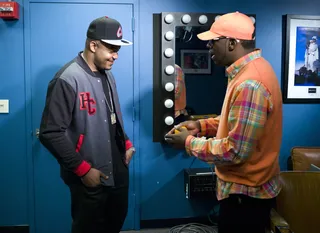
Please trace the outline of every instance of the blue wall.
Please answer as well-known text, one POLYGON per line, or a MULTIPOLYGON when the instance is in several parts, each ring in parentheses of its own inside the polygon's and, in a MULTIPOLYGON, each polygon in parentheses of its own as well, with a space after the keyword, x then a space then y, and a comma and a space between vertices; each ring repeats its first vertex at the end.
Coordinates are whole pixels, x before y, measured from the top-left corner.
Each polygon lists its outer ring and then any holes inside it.
MULTIPOLYGON (((0 20, 0 95, 0 99, 9 99, 10 105, 10 114, 0 114, 0 159, 1 157, 0 182, 1 186, 0 190, 0 226, 5 225, 24 224, 28 222, 28 178, 27 167, 28 163, 26 151, 27 151, 26 138, 28 136, 26 132, 25 92, 24 67, 23 27, 23 20, 12 22, 0 20)), ((18 1, 20 5, 22 1, 18 1)))
MULTIPOLYGON (((204 213, 211 208, 212 204, 200 205, 189 201, 184 198, 182 169, 190 167, 192 160, 181 153, 152 142, 152 13, 159 13, 165 11, 222 12, 239 11, 257 15, 257 46, 262 48, 264 57, 270 61, 280 80, 281 74, 281 15, 286 14, 303 14, 320 15, 320 7, 316 4, 317 0, 303 1, 280 0, 275 3, 266 0, 263 6, 261 2, 248 0, 246 5, 236 0, 226 1, 199 0, 195 1, 180 0, 172 1, 167 0, 157 1, 142 0, 136 5, 141 9, 138 18, 139 48, 140 59, 139 63, 140 101, 140 115, 139 119, 140 133, 140 144, 138 148, 140 152, 140 169, 137 173, 140 178, 140 207, 141 219, 176 218, 195 216, 204 213)), ((0 114, 0 154, 1 158, 0 181, 1 186, 0 197, 0 225, 13 225, 29 223, 29 207, 30 199, 28 184, 29 178, 28 166, 32 161, 32 157, 26 153, 28 146, 25 139, 31 135, 25 130, 30 127, 30 121, 26 122, 23 35, 23 18, 16 22, 9 22, 0 20, 0 99, 10 99, 10 114, 0 114)), ((286 168, 286 160, 291 147, 299 145, 312 146, 319 146, 320 130, 320 105, 284 105, 283 145, 282 143, 280 162, 282 170, 286 168)), ((207 166, 201 162, 196 161, 192 167, 207 166)), ((18 3, 23 4, 22 0, 18 3)))

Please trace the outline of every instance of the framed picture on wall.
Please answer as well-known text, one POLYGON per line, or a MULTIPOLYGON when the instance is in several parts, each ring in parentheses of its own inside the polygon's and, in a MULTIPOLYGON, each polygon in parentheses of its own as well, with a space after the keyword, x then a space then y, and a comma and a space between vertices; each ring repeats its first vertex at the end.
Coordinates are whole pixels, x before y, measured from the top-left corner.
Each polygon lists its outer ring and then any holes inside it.
POLYGON ((283 99, 284 103, 320 103, 320 52, 319 54, 320 46, 320 16, 292 15, 286 15, 284 18, 284 24, 285 28, 284 35, 284 59, 283 95, 283 99))
POLYGON ((211 74, 211 62, 210 53, 208 53, 208 50, 201 50, 187 49, 183 49, 180 51, 181 57, 181 67, 185 74, 211 74))

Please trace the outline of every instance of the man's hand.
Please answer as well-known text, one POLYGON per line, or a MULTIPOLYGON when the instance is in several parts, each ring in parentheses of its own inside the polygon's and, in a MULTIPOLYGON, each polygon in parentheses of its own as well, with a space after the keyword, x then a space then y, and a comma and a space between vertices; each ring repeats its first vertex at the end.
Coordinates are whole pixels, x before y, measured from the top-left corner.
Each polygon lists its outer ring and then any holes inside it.
POLYGON ((106 179, 110 178, 104 174, 100 171, 94 168, 91 168, 88 173, 84 176, 83 175, 82 180, 81 178, 83 184, 88 187, 96 187, 102 184, 101 183, 100 177, 104 177, 102 178, 106 179))
POLYGON ((129 148, 126 152, 125 156, 126 158, 125 157, 125 162, 128 166, 130 162, 135 151, 133 148, 129 148))
POLYGON ((187 128, 183 127, 182 127, 178 130, 181 132, 172 134, 168 133, 165 137, 166 142, 167 142, 175 148, 178 149, 184 149, 185 147, 185 142, 188 136, 192 134, 190 132, 187 128))
POLYGON ((200 131, 201 130, 201 126, 199 121, 195 121, 189 120, 190 121, 185 121, 177 125, 167 133, 170 134, 174 134, 175 130, 181 131, 181 128, 184 127, 188 129, 190 135, 196 136, 200 131))

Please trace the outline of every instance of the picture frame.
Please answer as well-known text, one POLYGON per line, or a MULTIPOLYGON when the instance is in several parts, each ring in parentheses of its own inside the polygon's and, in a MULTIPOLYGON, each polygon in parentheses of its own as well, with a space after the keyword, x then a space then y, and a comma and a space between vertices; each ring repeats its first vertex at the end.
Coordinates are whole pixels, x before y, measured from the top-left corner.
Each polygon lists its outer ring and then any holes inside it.
POLYGON ((181 67, 185 74, 211 74, 211 60, 210 53, 208 53, 208 50, 186 49, 182 49, 180 50, 181 58, 181 67))
POLYGON ((285 15, 283 18, 284 27, 283 50, 283 69, 282 87, 283 101, 285 103, 320 103, 320 16, 300 15, 285 15))

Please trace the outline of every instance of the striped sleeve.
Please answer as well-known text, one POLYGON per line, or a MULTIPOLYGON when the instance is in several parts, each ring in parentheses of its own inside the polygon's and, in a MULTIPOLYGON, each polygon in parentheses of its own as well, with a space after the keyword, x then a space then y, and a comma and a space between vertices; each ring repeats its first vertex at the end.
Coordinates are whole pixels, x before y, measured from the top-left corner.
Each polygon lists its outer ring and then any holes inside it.
POLYGON ((201 128, 200 132, 198 136, 207 136, 212 137, 216 136, 216 135, 220 120, 220 116, 218 116, 214 118, 211 118, 199 120, 201 128))
POLYGON ((267 120, 267 116, 269 111, 269 106, 272 106, 271 102, 270 94, 264 86, 260 82, 252 80, 246 80, 236 88, 231 99, 231 105, 228 117, 228 126, 229 132, 227 137, 219 139, 213 138, 208 139, 204 138, 197 138, 189 135, 186 141, 186 150, 188 154, 195 156, 204 161, 213 163, 217 165, 224 164, 237 164, 246 160, 251 154, 257 142, 263 133, 263 129, 267 120))

